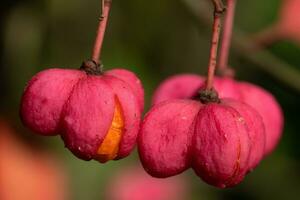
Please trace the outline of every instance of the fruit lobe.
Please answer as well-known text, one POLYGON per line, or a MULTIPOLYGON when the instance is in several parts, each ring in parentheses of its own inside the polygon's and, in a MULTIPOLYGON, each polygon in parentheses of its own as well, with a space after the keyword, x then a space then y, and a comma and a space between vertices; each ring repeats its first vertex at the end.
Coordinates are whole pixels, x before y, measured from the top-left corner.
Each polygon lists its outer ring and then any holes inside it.
POLYGON ((117 155, 116 159, 120 159, 128 156, 135 146, 139 129, 140 127, 141 111, 139 103, 129 84, 124 81, 112 76, 107 75, 103 77, 103 78, 106 83, 111 87, 113 91, 117 96, 119 100, 123 113, 124 121, 124 131, 122 135, 122 139, 120 143, 118 155, 117 155))
POLYGON ((66 147, 74 153, 78 157, 85 160, 92 160, 107 133, 111 124, 113 117, 115 104, 114 95, 110 87, 101 79, 95 76, 93 76, 86 79, 81 80, 74 88, 62 113, 62 120, 63 132, 62 137, 65 143, 66 147))
POLYGON ((135 94, 138 100, 138 103, 140 106, 142 112, 144 108, 144 90, 141 82, 139 78, 133 73, 127 70, 123 69, 113 69, 106 72, 105 73, 106 75, 110 75, 122 80, 128 84, 135 94))
POLYGON ((196 124, 193 147, 193 163, 192 165, 195 172, 206 182, 220 188, 231 187, 241 182, 248 170, 248 162, 251 150, 250 138, 246 120, 239 112, 239 110, 234 108, 232 105, 241 103, 228 99, 222 99, 222 103, 218 104, 214 103, 206 105, 201 108, 197 117, 196 118, 196 124))
POLYGON ((189 167, 190 163, 190 155, 191 139, 194 131, 193 124, 194 119, 200 108, 201 104, 195 101, 187 100, 175 100, 173 101, 167 101, 159 104, 150 110, 143 121, 138 140, 139 153, 143 166, 148 173, 155 177, 167 177, 181 173, 189 167))
POLYGON ((54 69, 49 69, 41 72, 34 76, 29 82, 24 92, 21 102, 20 115, 22 120, 24 124, 32 130, 40 134, 45 135, 57 135, 60 130, 59 123, 62 109, 70 94, 74 86, 78 81, 86 76, 85 74, 78 70, 54 69))
POLYGON ((248 171, 250 171, 256 167, 260 162, 262 160, 265 153, 266 135, 262 117, 260 115, 255 109, 250 106, 246 104, 241 102, 237 103, 234 101, 227 100, 226 103, 239 112, 243 117, 247 126, 247 130, 249 135, 251 147, 251 150, 248 163, 248 171))
POLYGON ((280 105, 272 94, 262 88, 252 84, 244 82, 240 82, 239 85, 242 96, 242 101, 248 104, 257 110, 260 115, 262 116, 265 128, 266 136, 265 155, 270 154, 275 148, 279 142, 280 139, 283 132, 283 126, 284 122, 283 115, 280 105))

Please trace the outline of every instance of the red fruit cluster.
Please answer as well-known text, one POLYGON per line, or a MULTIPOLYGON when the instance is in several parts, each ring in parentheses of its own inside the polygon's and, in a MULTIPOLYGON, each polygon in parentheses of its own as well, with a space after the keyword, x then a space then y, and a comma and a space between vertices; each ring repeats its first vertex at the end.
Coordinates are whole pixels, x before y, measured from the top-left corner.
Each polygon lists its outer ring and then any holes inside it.
POLYGON ((76 156, 82 159, 87 160, 95 159, 101 162, 126 157, 131 151, 135 144, 140 122, 141 113, 143 108, 143 89, 139 80, 132 72, 121 69, 114 69, 101 74, 96 70, 92 70, 87 66, 95 64, 87 61, 85 70, 55 69, 44 70, 33 77, 26 88, 22 98, 20 115, 24 124, 34 131, 44 135, 55 135, 60 134, 66 145, 76 156))
POLYGON ((228 78, 217 78, 214 85, 221 98, 220 100, 214 91, 199 90, 205 83, 202 78, 194 75, 184 75, 173 77, 164 82, 155 93, 153 101, 155 105, 149 112, 143 122, 139 137, 139 151, 141 160, 146 171, 154 177, 166 177, 176 175, 191 167, 204 180, 208 183, 218 187, 231 187, 241 182, 246 174, 257 166, 263 157, 273 149, 278 141, 282 130, 282 116, 280 108, 274 98, 268 93, 254 85, 247 83, 240 83, 228 78))

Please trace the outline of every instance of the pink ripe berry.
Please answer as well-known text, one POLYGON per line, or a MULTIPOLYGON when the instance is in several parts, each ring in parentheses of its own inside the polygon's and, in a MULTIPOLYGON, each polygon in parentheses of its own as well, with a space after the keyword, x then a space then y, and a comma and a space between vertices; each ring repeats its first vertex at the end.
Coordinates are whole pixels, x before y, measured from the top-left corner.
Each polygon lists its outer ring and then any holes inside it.
MULTIPOLYGON (((262 116, 266 131, 266 142, 265 155, 266 155, 272 152, 278 143, 281 137, 283 128, 283 115, 280 106, 272 94, 261 88, 252 84, 244 82, 239 82, 234 80, 230 78, 220 78, 218 77, 214 79, 214 86, 218 93, 221 98, 231 98, 242 101, 248 104, 254 108, 262 116)), ((173 99, 192 99, 199 89, 205 87, 205 82, 202 77, 196 75, 185 74, 174 76, 168 79, 161 84, 155 92, 153 100, 153 105, 163 101, 173 99), (177 90, 177 88, 186 88, 186 90, 182 89, 177 90), (189 91, 185 93, 180 91, 189 91)))
POLYGON ((22 98, 21 105, 21 117, 24 124, 32 130, 39 133, 43 135, 57 135, 58 133, 60 117, 62 109, 69 96, 72 89, 79 79, 85 77, 85 74, 78 70, 53 69, 49 69, 41 72, 34 76, 28 83, 22 98))
POLYGON ((262 116, 266 131, 266 142, 265 155, 270 154, 274 150, 280 139, 283 131, 283 122, 284 124, 283 114, 280 106, 272 94, 261 88, 252 84, 244 82, 240 82, 239 85, 242 96, 242 101, 248 104, 257 110, 260 114, 262 116))
POLYGON ((242 115, 246 122, 251 145, 251 150, 249 160, 249 166, 248 166, 250 171, 252 170, 259 164, 263 157, 265 153, 266 141, 266 133, 265 128, 262 117, 261 116, 257 111, 257 110, 245 103, 240 103, 242 102, 237 103, 236 101, 230 101, 228 98, 227 100, 222 102, 235 109, 242 115))
POLYGON ((205 181, 210 184, 221 188, 234 186, 243 180, 245 174, 256 166, 263 156, 265 143, 264 128, 261 117, 255 110, 246 104, 230 99, 222 99, 221 101, 209 91, 210 94, 204 93, 200 93, 200 98, 205 104, 192 100, 171 100, 160 103, 154 106, 148 113, 142 124, 138 142, 140 158, 145 169, 150 175, 161 178, 175 175, 180 173, 191 167, 205 181))
POLYGON ((78 157, 85 160, 95 159, 101 162, 126 157, 134 147, 139 127, 142 107, 143 93, 142 88, 140 83, 132 72, 121 70, 109 71, 103 74, 99 74, 93 63, 88 62, 84 64, 92 65, 94 68, 86 68, 85 71, 60 69, 53 69, 42 71, 32 78, 25 90, 22 100, 20 113, 24 124, 34 131, 44 135, 52 135, 61 134, 66 146, 78 157))
POLYGON ((221 188, 234 186, 240 182, 248 171, 253 169, 260 161, 263 157, 265 144, 264 129, 261 117, 259 115, 253 108, 243 103, 230 99, 223 99, 220 104, 211 103, 201 108, 196 120, 196 124, 193 147, 193 168, 197 174, 210 184, 221 188))
POLYGON ((170 100, 154 106, 146 115, 141 127, 138 140, 139 154, 143 165, 146 171, 152 176, 162 178, 172 176, 181 173, 190 167, 191 155, 190 148, 191 150, 191 142, 194 132, 194 120, 202 104, 196 101, 188 100, 170 100))
MULTIPOLYGON (((193 168, 198 175, 206 182, 215 186, 223 188, 235 185, 241 181, 245 175, 248 169, 248 163, 251 150, 251 146, 249 133, 247 129, 247 121, 241 115, 238 110, 227 104, 225 99, 221 104, 212 104, 202 107, 196 119, 196 124, 193 148, 193 168)), ((237 102, 230 102, 232 105, 237 104, 237 102)))
POLYGON ((106 198, 104 199, 113 200, 168 200, 166 199, 174 200, 178 200, 189 199, 188 192, 188 187, 186 180, 181 176, 174 177, 167 179, 157 179, 150 176, 139 166, 129 168, 121 169, 110 181, 107 188, 106 193, 106 198))

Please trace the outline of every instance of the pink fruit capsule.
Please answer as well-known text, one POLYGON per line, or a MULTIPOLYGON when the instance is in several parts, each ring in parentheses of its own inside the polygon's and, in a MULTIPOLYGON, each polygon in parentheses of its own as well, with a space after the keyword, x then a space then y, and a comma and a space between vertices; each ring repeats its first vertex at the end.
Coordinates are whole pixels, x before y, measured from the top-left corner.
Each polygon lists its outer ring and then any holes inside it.
MULTIPOLYGON (((196 124, 193 148, 193 169, 204 181, 215 186, 223 188, 233 186, 239 183, 244 177, 248 170, 249 158, 251 150, 250 137, 247 128, 247 123, 244 118, 239 112, 231 106, 227 104, 228 100, 224 100, 219 104, 211 103, 201 108, 196 120, 196 124)), ((239 104, 235 101, 231 101, 230 104, 239 104)))
POLYGON ((248 83, 244 82, 240 82, 239 85, 241 93, 242 101, 248 104, 257 110, 260 115, 262 116, 265 127, 266 133, 266 142, 265 155, 270 154, 274 150, 280 139, 283 131, 283 126, 284 122, 283 115, 281 108, 274 96, 265 90, 255 85, 248 83))
MULTIPOLYGON (((115 72, 109 72, 100 75, 96 69, 87 68, 86 71, 57 69, 46 70, 36 75, 30 82, 24 93, 21 104, 21 117, 25 125, 37 132, 43 135, 50 135, 61 134, 66 146, 78 157, 85 160, 95 159, 101 162, 126 157, 131 152, 134 147, 139 127, 143 94, 141 90, 137 95, 133 82, 129 84, 124 80, 128 79, 126 74, 129 74, 131 80, 134 76, 135 77, 133 73, 123 71, 123 78, 118 78, 119 75, 114 76, 115 72)), ((140 88, 140 82, 136 81, 136 88, 140 88)), ((89 61, 88 64, 94 64, 89 61)))
POLYGON ((200 102, 189 100, 171 100, 159 104, 153 107, 147 114, 142 124, 141 131, 140 129, 138 144, 141 161, 146 171, 151 175, 155 177, 169 177, 180 173, 190 167, 191 155, 190 156, 191 140, 194 130, 193 121, 201 106, 200 102))
POLYGON ((20 114, 23 122, 27 127, 36 132, 42 135, 57 135, 59 132, 59 125, 60 117, 62 109, 70 94, 74 86, 78 81, 86 76, 85 74, 78 70, 54 69, 48 69, 40 72, 31 79, 28 83, 23 95, 21 102, 20 114))
POLYGON ((262 159, 265 153, 266 139, 265 126, 264 128, 263 120, 259 113, 252 107, 246 104, 241 102, 237 103, 236 101, 231 101, 227 99, 224 102, 239 112, 243 117, 247 125, 247 128, 250 140, 251 148, 251 150, 249 158, 249 163, 248 165, 249 171, 253 170, 260 162, 262 159))
POLYGON ((219 100, 213 92, 204 93, 200 91, 200 96, 201 102, 205 94, 205 104, 195 100, 173 100, 165 101, 154 106, 148 113, 143 123, 140 131, 138 143, 141 162, 148 173, 155 177, 167 177, 179 174, 190 167, 205 181, 210 184, 222 188, 227 187, 231 187, 242 181, 247 172, 257 165, 264 153, 265 135, 262 120, 258 113, 252 108, 246 104, 232 99, 223 99, 219 100), (255 139, 262 140, 251 142, 255 139))
MULTIPOLYGON (((221 98, 231 98, 242 101, 248 104, 254 108, 260 114, 263 119, 264 124, 266 131, 266 140, 265 155, 270 154, 274 150, 280 139, 283 131, 283 125, 284 121, 282 111, 279 104, 274 97, 274 96, 265 90, 253 84, 245 82, 239 82, 234 80, 230 78, 224 78, 216 77, 214 80, 214 86, 218 93, 221 98)), ((202 77, 196 75, 188 74, 174 76, 168 79, 161 84, 156 91, 153 100, 153 104, 172 99, 192 99, 199 89, 205 87, 205 82, 202 77), (179 88, 186 88, 182 89, 179 88)))

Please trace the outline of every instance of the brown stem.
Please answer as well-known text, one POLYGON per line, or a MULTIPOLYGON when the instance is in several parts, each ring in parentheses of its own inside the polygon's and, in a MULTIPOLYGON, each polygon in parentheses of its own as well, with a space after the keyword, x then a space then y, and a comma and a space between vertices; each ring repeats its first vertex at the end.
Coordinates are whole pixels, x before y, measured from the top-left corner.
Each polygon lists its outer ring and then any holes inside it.
POLYGON ((279 29, 277 24, 275 24, 268 27, 266 28, 260 32, 252 36, 253 41, 255 42, 255 45, 257 45, 257 48, 264 48, 269 46, 278 41, 282 40, 283 36, 284 37, 281 30, 279 29))
POLYGON ((212 0, 214 4, 215 7, 214 14, 213 28, 211 45, 210 56, 209 60, 208 71, 206 87, 207 90, 211 90, 213 87, 213 80, 215 72, 216 66, 218 49, 220 36, 221 26, 221 16, 225 9, 221 0, 212 0))
POLYGON ((212 0, 213 4, 214 4, 215 14, 218 13, 219 14, 223 14, 224 10, 225 12, 225 7, 222 0, 212 0))
POLYGON ((230 51, 231 42, 233 26, 234 22, 235 9, 236 5, 236 0, 227 0, 227 8, 224 22, 223 31, 222 41, 221 45, 220 54, 219 63, 218 67, 222 75, 224 75, 229 74, 225 71, 232 71, 229 69, 228 63, 230 51))
POLYGON ((112 0, 102 0, 102 12, 99 23, 98 27, 97 34, 92 54, 92 58, 91 58, 94 62, 99 63, 103 41, 105 33, 107 23, 112 0))
MULTIPOLYGON (((300 92, 300 74, 296 67, 290 65, 286 62, 278 57, 274 55, 267 50, 261 49, 258 51, 253 51, 255 45, 253 40, 249 39, 248 34, 242 31, 237 28, 235 28, 234 36, 232 42, 232 46, 241 57, 254 64, 252 66, 260 69, 267 73, 272 77, 276 79, 290 88, 296 90, 294 91, 300 92)), ((200 1, 182 0, 177 2, 183 3, 181 5, 191 19, 197 24, 201 23, 203 24, 210 25, 211 19, 208 10, 209 7, 207 1, 200 1), (197 1, 201 6, 194 6, 197 1)))

